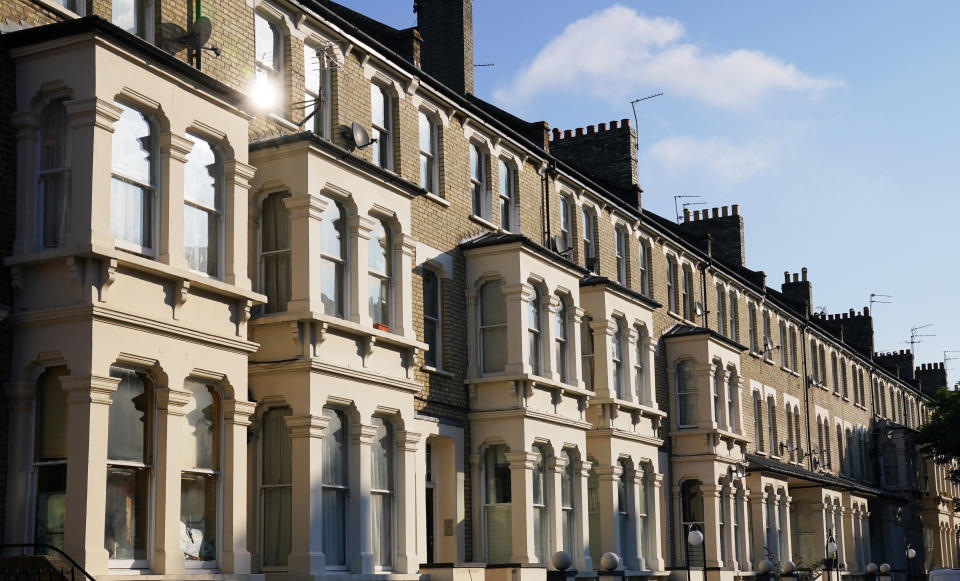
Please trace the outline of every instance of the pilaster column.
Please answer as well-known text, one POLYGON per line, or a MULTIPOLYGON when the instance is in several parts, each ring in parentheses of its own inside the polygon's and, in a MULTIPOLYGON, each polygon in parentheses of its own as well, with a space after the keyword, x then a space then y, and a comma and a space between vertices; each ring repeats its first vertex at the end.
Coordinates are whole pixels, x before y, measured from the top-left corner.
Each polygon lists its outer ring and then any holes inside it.
POLYGON ((283 202, 289 213, 290 219, 291 268, 291 297, 288 303, 288 312, 325 312, 321 296, 322 282, 321 261, 321 222, 328 203, 325 199, 309 194, 297 194, 285 198, 283 202))
POLYGON ((352 516, 351 523, 355 525, 350 531, 355 549, 351 550, 351 572, 367 575, 374 573, 375 565, 373 552, 371 495, 372 477, 372 446, 375 440, 377 429, 375 425, 356 424, 353 429, 352 440, 356 460, 351 466, 353 487, 350 511, 352 516))
POLYGON ((104 575, 108 569, 108 554, 104 546, 104 531, 107 479, 106 465, 108 446, 109 406, 112 402, 111 396, 117 388, 121 379, 105 376, 70 376, 61 378, 61 383, 67 394, 68 413, 67 430, 67 451, 68 455, 66 505, 68 509, 65 525, 64 550, 93 576, 104 575))
POLYGON ((600 553, 613 552, 620 554, 620 533, 617 521, 619 513, 619 500, 618 489, 619 479, 622 473, 622 468, 618 463, 611 466, 599 466, 594 469, 599 481, 598 497, 600 513, 600 526, 601 538, 592 540, 600 543, 600 553))
POLYGON ((391 321, 391 330, 397 334, 414 340, 416 336, 413 326, 413 287, 412 282, 415 254, 415 239, 407 234, 400 234, 394 237, 394 254, 399 260, 399 267, 394 274, 394 280, 393 305, 391 305, 394 314, 391 321))
POLYGON ((735 504, 735 508, 740 516, 739 538, 735 540, 740 545, 740 553, 741 557, 738 561, 739 570, 744 571, 752 571, 753 567, 753 540, 749 537, 750 523, 750 513, 748 503, 750 496, 750 490, 744 487, 740 496, 740 502, 735 504))
POLYGON ((844 538, 847 542, 843 543, 843 562, 847 565, 846 570, 851 571, 856 570, 856 562, 855 549, 856 541, 854 515, 850 507, 841 507, 840 512, 844 538))
MULTIPOLYGON (((547 488, 549 511, 550 535, 551 542, 548 551, 548 556, 563 549, 563 510, 562 481, 568 460, 562 456, 551 456, 546 462, 546 473, 549 484, 547 488)), ((552 563, 546 563, 548 568, 553 568, 552 563)), ((569 494, 573 495, 572 488, 569 494)), ((570 556, 574 558, 573 551, 570 556)))
POLYGON ((617 398, 614 380, 614 367, 610 358, 613 339, 616 329, 616 325, 614 319, 598 319, 589 324, 593 332, 594 344, 595 392, 599 398, 617 398))
POLYGON ((33 433, 34 419, 34 405, 36 386, 27 382, 17 382, 4 385, 4 390, 9 415, 8 440, 8 451, 5 513, 5 523, 3 527, 4 541, 11 543, 22 543, 33 542, 27 537, 28 523, 28 507, 30 503, 29 476, 32 471, 32 459, 29 454, 32 447, 25 444, 25 435, 33 433), (21 445, 13 445, 16 441, 21 445))
POLYGON ((644 385, 637 388, 641 390, 641 403, 651 407, 656 407, 656 385, 655 376, 656 364, 655 359, 656 345, 648 335, 640 339, 645 342, 643 346, 642 353, 644 360, 644 385))
POLYGON ((224 573, 242 574, 251 573, 251 557, 247 547, 247 429, 250 424, 250 416, 255 412, 256 403, 244 400, 230 399, 223 402, 224 417, 223 507, 223 533, 222 552, 219 565, 224 573))
POLYGON ((663 475, 659 473, 650 473, 650 487, 648 491, 651 495, 648 499, 648 518, 650 530, 648 534, 648 554, 645 555, 647 568, 657 572, 665 570, 664 548, 666 528, 662 518, 665 514, 665 505, 663 493, 663 475))
POLYGON ((765 508, 766 494, 762 489, 757 492, 749 494, 750 504, 750 516, 752 520, 752 528, 751 551, 749 556, 752 565, 766 557, 762 553, 763 547, 767 545, 767 541, 765 537, 765 528, 766 512, 765 508))
POLYGON ((152 566, 157 574, 173 574, 182 573, 184 568, 184 555, 180 547, 181 467, 180 461, 182 442, 181 436, 184 431, 184 406, 190 402, 191 392, 166 387, 155 389, 157 408, 157 435, 155 456, 156 476, 156 534, 152 566))
POLYGON ((581 389, 585 387, 582 376, 581 345, 582 340, 581 333, 581 324, 586 312, 583 308, 576 306, 568 308, 568 316, 567 320, 568 328, 568 383, 572 384, 581 389))
POLYGON ((636 345, 639 338, 639 333, 636 327, 628 324, 625 329, 626 334, 621 361, 623 368, 623 376, 624 391, 622 399, 632 402, 639 402, 638 394, 641 387, 635 384, 636 380, 636 375, 634 372, 634 365, 637 357, 636 350, 636 345))
MULTIPOLYGON (((17 254, 35 249, 38 245, 40 233, 35 231, 35 226, 41 224, 42 219, 36 215, 38 205, 36 200, 37 186, 36 178, 37 140, 39 135, 40 117, 30 110, 13 114, 12 119, 16 131, 17 173, 16 223, 17 227, 13 253, 17 254)), ((14 538, 4 535, 5 540, 14 538)))
POLYGON ((591 461, 578 461, 575 466, 574 472, 575 516, 577 540, 579 544, 573 554, 574 564, 578 571, 593 571, 593 565, 590 553, 590 542, 599 542, 599 539, 591 540, 589 533, 589 514, 588 481, 589 473, 592 465, 591 461))
POLYGON ((186 157, 195 143, 190 139, 167 131, 159 136, 159 168, 164 179, 159 180, 159 230, 157 238, 159 246, 156 250, 159 262, 183 269, 187 268, 184 250, 184 186, 186 157))
POLYGON ((502 287, 506 304, 507 326, 507 359, 505 370, 506 374, 529 374, 533 372, 530 364, 530 345, 527 339, 528 305, 534 294, 533 288, 529 284, 521 283, 502 287))
POLYGON ((110 229, 110 203, 113 124, 120 118, 122 111, 116 104, 96 97, 68 101, 65 104, 72 128, 70 157, 71 165, 70 175, 69 228, 66 238, 66 246, 79 246, 91 244, 112 248, 115 242, 110 229))
POLYGON ((322 539, 323 529, 322 495, 312 489, 322 483, 322 442, 329 420, 325 415, 308 415, 284 417, 291 439, 291 505, 297 509, 291 511, 291 552, 288 558, 288 572, 292 574, 319 574, 325 571, 325 558, 322 539))
POLYGON ((418 504, 417 491, 422 489, 417 486, 417 452, 422 435, 414 432, 401 431, 397 433, 398 475, 397 506, 396 512, 398 520, 396 528, 397 544, 397 556, 396 571, 400 573, 414 574, 418 571, 420 562, 416 546, 417 526, 417 510, 418 504))
POLYGON ((726 534, 724 539, 727 549, 727 556, 722 565, 725 569, 732 570, 737 570, 738 566, 737 553, 737 544, 738 540, 735 535, 733 523, 736 518, 735 514, 738 509, 736 502, 735 489, 731 486, 721 489, 721 496, 720 500, 724 505, 724 509, 726 524, 726 534))
POLYGON ((513 547, 511 559, 512 563, 537 563, 533 529, 533 482, 532 473, 536 464, 537 455, 531 452, 523 451, 505 453, 506 458, 509 462, 511 477, 511 505, 512 543, 513 547))
POLYGON ((344 273, 344 277, 350 281, 347 285, 349 295, 346 315, 352 321, 368 327, 372 327, 372 319, 369 312, 368 297, 368 278, 369 242, 371 234, 376 224, 375 220, 367 216, 356 214, 348 217, 349 233, 349 242, 347 252, 350 256, 349 263, 351 267, 349 273, 344 273))
POLYGON ((792 539, 792 526, 790 510, 792 498, 784 494, 778 497, 778 514, 782 515, 782 520, 780 530, 780 542, 782 550, 781 560, 786 559, 791 559, 793 554, 792 539))
POLYGON ((541 313, 542 321, 541 330, 543 356, 540 375, 559 383, 561 374, 556 359, 556 355, 554 347, 556 338, 556 318, 561 306, 561 298, 554 294, 550 294, 543 297, 544 303, 541 313))
POLYGON ((472 544, 472 552, 474 556, 474 560, 479 560, 484 553, 483 549, 485 542, 481 533, 483 529, 479 524, 482 523, 484 500, 481 490, 481 468, 483 456, 476 454, 471 454, 469 457, 470 466, 472 522, 473 527, 472 544))
POLYGON ((704 527, 705 531, 704 540, 706 567, 722 567, 721 557, 720 547, 721 541, 719 534, 720 529, 719 522, 719 504, 721 500, 721 488, 714 484, 701 486, 704 508, 704 527))
POLYGON ((647 568, 646 559, 646 555, 644 555, 644 532, 641 519, 638 516, 643 509, 640 504, 645 495, 645 477, 643 468, 635 468, 628 478, 628 482, 632 488, 629 501, 632 505, 630 510, 633 523, 633 538, 628 541, 632 543, 632 551, 623 551, 634 557, 634 562, 630 564, 630 568, 634 570, 643 570, 647 568))
POLYGON ((238 160, 234 159, 224 162, 225 180, 225 212, 224 225, 225 255, 224 282, 246 289, 250 289, 250 280, 247 273, 248 252, 247 206, 249 184, 257 169, 238 160))

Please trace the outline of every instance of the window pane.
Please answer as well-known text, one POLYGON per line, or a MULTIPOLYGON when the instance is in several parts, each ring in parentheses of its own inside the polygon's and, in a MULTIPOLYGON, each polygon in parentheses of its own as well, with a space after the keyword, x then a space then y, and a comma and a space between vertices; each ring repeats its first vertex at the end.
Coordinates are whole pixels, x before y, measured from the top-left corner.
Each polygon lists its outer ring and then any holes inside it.
MULTIPOLYGON (((122 109, 121 117, 114 125, 114 133, 112 143, 112 171, 146 184, 152 184, 152 144, 151 127, 145 116, 135 109, 126 106, 120 103, 113 103, 122 109)), ((133 4, 134 0, 114 0, 115 10, 118 1, 133 4)))
POLYGON ((486 504, 498 504, 511 502, 511 481, 509 463, 505 457, 506 445, 499 444, 488 447, 485 454, 486 504))
POLYGON ((439 289, 438 276, 433 271, 425 269, 423 276, 424 314, 435 319, 439 317, 438 299, 439 295, 439 289))
POLYGON ((498 282, 488 282, 483 285, 481 293, 481 323, 483 326, 496 325, 506 325, 506 314, 505 301, 501 286, 498 282))
POLYGON ((200 474, 183 474, 181 478, 180 541, 181 547, 186 561, 212 561, 217 559, 216 534, 216 524, 217 484, 215 476, 200 474))
POLYGON ((191 150, 186 157, 187 161, 184 168, 185 182, 184 195, 186 199, 211 208, 218 208, 217 192, 218 180, 217 157, 211 145, 201 138, 188 134, 191 139, 195 142, 191 150))
POLYGON ((343 316, 343 264, 325 260, 321 262, 321 299, 324 306, 325 313, 341 317, 343 316))
POLYGON ((432 159, 422 154, 420 156, 420 186, 429 191, 433 191, 433 178, 432 159))
POLYGON ((382 128, 387 129, 385 121, 385 108, 387 100, 385 97, 384 90, 376 84, 371 84, 371 107, 372 123, 382 128))
POLYGON ((262 206, 261 229, 262 251, 267 252, 286 249, 290 248, 289 230, 290 226, 289 213, 283 201, 289 197, 289 193, 276 193, 268 196, 264 201, 262 206))
POLYGON ((258 13, 255 16, 255 43, 256 61, 275 69, 276 65, 275 48, 276 50, 276 33, 274 27, 268 20, 258 13))
POLYGON ((368 283, 369 307, 369 313, 373 323, 385 325, 389 325, 389 318, 390 314, 389 305, 389 280, 374 276, 370 276, 368 283))
POLYGON ((129 33, 143 37, 144 16, 142 12, 142 0, 113 0, 112 5, 112 23, 129 33))
POLYGON ((110 217, 111 234, 116 238, 146 248, 152 248, 153 202, 152 193, 148 190, 124 180, 114 177, 111 181, 111 194, 110 217))
POLYGON ((218 261, 219 220, 215 214, 187 205, 184 209, 184 252, 189 268, 215 277, 219 272, 218 261))
POLYGON ((347 460, 347 428, 346 417, 342 411, 324 407, 322 413, 328 420, 328 425, 322 446, 323 452, 323 459, 322 478, 324 484, 347 486, 347 474, 346 470, 347 460))
POLYGON ((470 147, 470 165, 471 177, 476 181, 482 181, 481 176, 482 167, 481 162, 481 155, 478 146, 471 144, 470 147))
POLYGON ((328 566, 342 566, 346 564, 346 548, 345 541, 346 533, 347 483, 347 420, 342 411, 324 407, 322 413, 328 420, 328 427, 322 444, 323 454, 322 476, 323 488, 323 544, 328 566))
POLYGON ((292 411, 288 406, 280 408, 271 408, 264 413, 261 420, 261 434, 263 451, 261 483, 266 485, 291 483, 291 442, 284 418, 291 415, 292 411))
POLYGON ((390 273, 389 266, 390 243, 388 234, 382 222, 377 220, 371 233, 368 245, 368 266, 371 271, 387 275, 390 273))
POLYGON ((506 326, 499 326, 490 328, 484 329, 482 334, 483 364, 483 371, 488 373, 493 372, 499 372, 505 370, 506 356, 506 326))
POLYGON ((115 460, 147 462, 146 445, 149 426, 149 395, 146 391, 144 381, 136 372, 114 367, 110 369, 110 376, 121 379, 116 391, 111 394, 112 403, 109 408, 108 441, 108 458, 115 460))
POLYGON ((37 489, 35 527, 35 542, 49 544, 62 550, 64 546, 64 534, 67 466, 65 462, 60 464, 37 466, 37 489))
POLYGON ((147 559, 146 549, 148 533, 147 521, 149 477, 147 470, 143 469, 109 466, 107 470, 106 511, 104 542, 110 559, 128 560, 133 559, 147 559))
POLYGON ((35 458, 39 461, 48 461, 62 459, 66 459, 66 435, 68 412, 66 400, 66 394, 60 383, 60 378, 70 373, 63 367, 47 370, 39 381, 36 407, 38 432, 35 458))
POLYGON ((382 418, 374 416, 371 424, 377 429, 371 452, 372 474, 371 488, 376 489, 393 491, 393 429, 391 424, 382 418))
POLYGON ((311 46, 304 45, 304 81, 306 90, 314 94, 318 94, 320 89, 321 80, 320 53, 311 46))
POLYGON ((345 241, 345 215, 340 204, 328 198, 324 198, 327 203, 321 223, 321 247, 323 254, 340 259, 344 258, 343 246, 345 241))
POLYGON ((432 154, 434 153, 433 142, 433 126, 429 117, 422 111, 420 111, 418 119, 419 125, 419 146, 421 151, 432 154))
POLYGON ((183 409, 185 422, 184 426, 185 430, 182 441, 181 466, 186 469, 193 468, 200 468, 214 470, 218 469, 217 456, 216 425, 219 419, 215 404, 214 393, 204 384, 188 380, 183 387, 191 393, 191 398, 183 409))
POLYGON ((501 195, 508 196, 512 194, 512 184, 510 178, 510 171, 504 161, 500 159, 498 165, 499 191, 501 195))
POLYGON ((68 119, 65 107, 62 100, 52 102, 44 107, 41 113, 41 126, 40 131, 41 135, 39 169, 45 170, 65 167, 68 163, 69 142, 67 137, 68 119))

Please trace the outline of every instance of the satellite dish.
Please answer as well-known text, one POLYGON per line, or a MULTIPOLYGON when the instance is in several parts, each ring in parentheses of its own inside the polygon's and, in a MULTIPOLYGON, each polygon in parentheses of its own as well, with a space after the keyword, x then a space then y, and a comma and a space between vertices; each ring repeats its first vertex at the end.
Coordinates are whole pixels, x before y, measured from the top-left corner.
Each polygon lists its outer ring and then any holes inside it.
POLYGON ((736 467, 736 477, 742 479, 745 475, 745 467, 741 464, 737 464, 736 467))
POLYGON ((771 351, 775 348, 774 347, 772 340, 768 337, 764 337, 764 351, 767 352, 771 351))
POLYGON ((192 41, 195 47, 197 48, 205 46, 212 34, 213 23, 207 16, 198 16, 193 24, 193 37, 192 41))
POLYGON ((701 318, 704 314, 704 309, 703 305, 700 301, 696 301, 695 304, 695 309, 696 315, 701 318))
POLYGON ((352 136, 355 146, 359 149, 363 149, 375 141, 375 139, 371 139, 366 129, 358 123, 354 122, 351 128, 352 136))

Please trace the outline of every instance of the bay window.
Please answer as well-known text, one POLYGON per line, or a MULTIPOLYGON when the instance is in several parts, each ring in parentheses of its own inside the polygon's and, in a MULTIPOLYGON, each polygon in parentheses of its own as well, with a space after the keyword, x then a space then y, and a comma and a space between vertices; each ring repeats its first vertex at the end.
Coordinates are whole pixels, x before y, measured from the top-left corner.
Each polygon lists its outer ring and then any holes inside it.
POLYGON ((487 562, 493 564, 508 563, 512 554, 511 476, 509 463, 506 458, 507 447, 502 444, 488 446, 484 455, 484 472, 485 494, 484 512, 487 547, 487 562))
POLYGON ((379 325, 385 330, 389 330, 391 322, 392 310, 392 286, 393 262, 391 239, 389 228, 380 220, 376 220, 368 242, 368 269, 369 275, 368 284, 369 314, 375 326, 379 325))
POLYGON ((261 244, 260 255, 261 287, 268 300, 264 307, 266 313, 282 312, 287 310, 287 304, 291 297, 291 284, 292 280, 291 263, 290 221, 289 213, 283 201, 290 195, 284 192, 270 194, 263 202, 261 212, 261 244))
POLYGON ((59 379, 69 373, 65 367, 47 369, 39 378, 36 397, 36 436, 34 458, 36 481, 35 528, 34 535, 35 542, 47 544, 64 549, 64 530, 66 511, 67 438, 68 409, 66 396, 59 379))
POLYGON ((348 422, 345 414, 342 410, 324 407, 321 414, 328 420, 326 432, 322 442, 322 481, 321 485, 322 503, 323 549, 328 569, 344 569, 348 566, 347 553, 347 541, 349 530, 347 516, 349 488, 348 468, 350 435, 348 422))
POLYGON ((533 451, 535 458, 532 474, 533 486, 533 525, 535 554, 539 563, 547 564, 547 547, 549 543, 549 527, 548 518, 549 508, 546 473, 546 463, 547 453, 543 446, 535 445, 533 451))
POLYGON ((592 391, 594 388, 594 341, 593 332, 591 327, 592 319, 586 314, 582 320, 580 325, 581 365, 582 380, 585 388, 592 391))
POLYGON ((689 360, 684 360, 677 363, 675 369, 678 407, 678 427, 694 427, 697 423, 697 405, 698 391, 694 375, 693 363, 689 360))
POLYGON ((542 328, 541 319, 541 296, 539 290, 533 286, 532 295, 528 304, 528 321, 529 363, 532 375, 541 375, 542 328))
POLYGON ((386 88, 372 82, 370 86, 371 104, 372 137, 371 146, 372 160, 375 165, 389 170, 393 170, 393 144, 392 140, 393 118, 392 98, 386 88))
POLYGON ((611 355, 613 387, 614 396, 620 399, 626 398, 625 387, 625 381, 623 363, 625 335, 624 336, 623 322, 618 318, 614 319, 615 331, 611 343, 611 355))
POLYGON ((389 569, 393 566, 395 485, 394 468, 394 456, 395 450, 393 425, 390 421, 375 415, 371 420, 376 432, 371 452, 371 509, 372 520, 371 533, 373 540, 374 566, 383 569, 389 569))
POLYGON ((156 134, 150 121, 137 110, 118 102, 114 103, 123 111, 120 118, 114 125, 112 145, 111 194, 110 216, 111 232, 117 240, 117 246, 139 253, 152 256, 155 252, 154 229, 156 210, 156 134))
POLYGON ((70 197, 70 142, 68 133, 69 121, 63 99, 51 101, 43 108, 40 115, 40 135, 38 169, 39 199, 39 211, 41 218, 39 242, 43 248, 53 248, 64 244, 69 225, 70 197))
POLYGON ((568 383, 568 333, 567 308, 566 303, 562 297, 558 297, 559 305, 554 317, 555 362, 559 380, 562 383, 568 383))
POLYGON ((346 276, 349 257, 347 250, 347 231, 346 227, 347 217, 343 206, 338 202, 329 198, 325 198, 327 202, 320 225, 321 233, 320 247, 321 259, 321 300, 326 314, 342 318, 345 316, 346 276))
MULTIPOLYGON (((260 491, 261 521, 261 558, 264 569, 285 567, 291 550, 292 484, 292 447, 286 424, 285 418, 291 415, 291 409, 287 407, 274 407, 266 410, 261 417, 260 491)), ((325 465, 323 471, 325 479, 328 473, 325 465)), ((330 561, 330 552, 326 558, 330 561)))
POLYGON ((188 566, 215 566, 218 548, 217 517, 220 446, 220 404, 215 392, 207 386, 199 382, 188 380, 183 386, 192 396, 184 408, 184 430, 180 458, 181 472, 180 541, 183 554, 188 566))
POLYGON ((438 162, 437 158, 438 142, 438 135, 437 124, 429 114, 421 110, 418 114, 419 138, 419 150, 420 186, 429 192, 435 194, 439 192, 438 181, 438 162))
POLYGON ((561 532, 563 536, 560 547, 571 555, 575 555, 576 533, 576 523, 574 481, 574 458, 569 449, 563 449, 562 458, 566 461, 561 478, 561 532))
POLYGON ((112 566, 123 568, 142 568, 148 565, 149 513, 154 444, 155 408, 153 389, 142 375, 132 370, 111 366, 110 376, 120 379, 117 389, 111 394, 108 425, 107 478, 104 544, 112 566))
POLYGON ((630 506, 632 501, 631 469, 625 459, 620 459, 617 463, 621 471, 617 483, 617 524, 619 531, 619 553, 626 567, 634 562, 635 544, 630 530, 632 522, 631 515, 632 511, 630 506))
POLYGON ((184 189, 184 251, 189 268, 206 274, 212 277, 220 276, 220 265, 222 253, 223 229, 223 185, 224 181, 222 163, 220 152, 206 140, 188 133, 189 137, 195 142, 188 156, 184 169, 185 182, 184 189))
POLYGON ((481 373, 495 373, 504 371, 506 363, 507 324, 505 299, 500 281, 491 281, 483 284, 481 288, 480 313, 480 351, 481 373))
POLYGON ((429 347, 424 356, 426 365, 436 368, 441 368, 441 355, 442 337, 441 314, 442 310, 441 302, 440 279, 436 272, 424 267, 422 276, 423 294, 424 341, 429 347))

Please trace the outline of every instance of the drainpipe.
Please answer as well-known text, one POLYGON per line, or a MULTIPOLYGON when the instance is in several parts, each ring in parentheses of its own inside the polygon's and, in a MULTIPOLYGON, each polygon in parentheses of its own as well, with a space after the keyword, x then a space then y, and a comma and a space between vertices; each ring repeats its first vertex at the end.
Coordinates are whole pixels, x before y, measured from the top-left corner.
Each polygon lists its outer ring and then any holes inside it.
POLYGON ((701 317, 701 326, 708 329, 708 313, 706 293, 707 292, 706 279, 706 271, 712 264, 712 235, 707 234, 706 241, 707 254, 708 258, 706 263, 701 263, 699 269, 701 272, 701 303, 703 307, 703 313, 701 317))
MULTIPOLYGON (((801 342, 804 376, 803 380, 804 384, 804 400, 806 432, 808 443, 807 450, 812 450, 811 432, 810 423, 810 411, 809 406, 810 404, 809 391, 811 387, 810 380, 810 374, 808 369, 807 350, 808 339, 807 335, 809 320, 809 314, 805 314, 805 321, 801 324, 801 342)), ((811 471, 813 471, 813 455, 811 453, 807 459, 811 471)))

